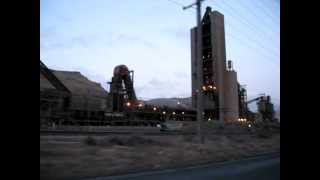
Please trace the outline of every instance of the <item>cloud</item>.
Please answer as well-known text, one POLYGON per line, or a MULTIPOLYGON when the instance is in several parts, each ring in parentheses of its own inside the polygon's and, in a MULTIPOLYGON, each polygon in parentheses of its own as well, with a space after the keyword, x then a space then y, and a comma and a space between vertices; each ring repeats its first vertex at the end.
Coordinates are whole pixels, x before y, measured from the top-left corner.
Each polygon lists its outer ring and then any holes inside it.
POLYGON ((120 34, 119 36, 118 34, 117 41, 121 41, 125 43, 141 44, 145 46, 146 47, 150 48, 154 48, 156 47, 155 44, 150 41, 144 39, 138 36, 130 36, 122 34, 120 34))
POLYGON ((190 32, 184 27, 178 27, 174 28, 170 27, 171 28, 164 28, 162 32, 163 32, 172 37, 176 39, 182 40, 181 39, 187 40, 185 39, 189 40, 190 34, 190 32))
POLYGON ((40 43, 40 48, 47 50, 62 49, 62 50, 80 47, 81 48, 88 48, 93 46, 95 42, 95 39, 91 37, 73 37, 64 39, 60 37, 45 37, 41 36, 40 43))
POLYGON ((182 81, 175 78, 174 78, 170 80, 160 80, 156 78, 153 78, 146 83, 139 85, 136 86, 136 93, 138 97, 142 95, 143 97, 148 98, 162 98, 181 97, 189 97, 190 95, 190 91, 189 86, 182 81))
POLYGON ((174 73, 174 75, 176 78, 183 79, 187 78, 190 79, 191 78, 189 73, 185 72, 178 72, 174 73))

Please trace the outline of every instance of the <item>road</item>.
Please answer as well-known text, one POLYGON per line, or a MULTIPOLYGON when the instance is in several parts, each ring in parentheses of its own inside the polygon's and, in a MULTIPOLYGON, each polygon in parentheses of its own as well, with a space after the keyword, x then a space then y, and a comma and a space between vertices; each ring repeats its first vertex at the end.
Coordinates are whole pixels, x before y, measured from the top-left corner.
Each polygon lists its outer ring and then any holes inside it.
POLYGON ((226 162, 201 165, 191 167, 175 169, 147 172, 126 175, 105 177, 94 178, 94 180, 276 180, 280 179, 280 153, 273 153, 270 154, 243 160, 232 161, 226 162))
MULTIPOLYGON (((68 136, 68 135, 72 136, 79 135, 92 135, 96 136, 115 135, 149 135, 147 136, 153 135, 157 136, 168 135, 195 135, 198 133, 194 132, 174 131, 160 131, 159 129, 153 130, 147 130, 149 129, 143 130, 136 130, 132 129, 134 130, 102 130, 98 131, 96 130, 92 131, 74 130, 40 130, 40 135, 63 135, 68 136)), ((215 135, 245 135, 249 133, 247 132, 210 132, 210 134, 215 135)))

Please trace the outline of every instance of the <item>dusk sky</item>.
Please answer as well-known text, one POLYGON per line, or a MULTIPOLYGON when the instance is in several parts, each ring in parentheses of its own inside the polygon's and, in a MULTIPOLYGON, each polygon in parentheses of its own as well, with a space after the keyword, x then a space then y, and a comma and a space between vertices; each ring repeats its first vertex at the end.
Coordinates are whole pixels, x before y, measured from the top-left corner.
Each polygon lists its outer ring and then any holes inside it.
MULTIPOLYGON (((134 85, 138 97, 144 99, 174 97, 191 97, 191 74, 190 29, 196 25, 196 12, 194 8, 183 11, 181 5, 189 5, 196 0, 41 0, 40 13, 40 59, 50 68, 58 70, 79 71, 90 79, 101 83, 103 87, 107 88, 106 82, 111 80, 114 67, 123 63, 135 72, 134 85)), ((225 17, 227 60, 233 60, 234 68, 238 74, 238 82, 246 85, 249 98, 257 96, 261 93, 269 94, 277 105, 280 100, 280 4, 278 0, 205 0, 202 7, 202 14, 204 13, 206 6, 211 6, 213 10, 219 10, 225 17)))

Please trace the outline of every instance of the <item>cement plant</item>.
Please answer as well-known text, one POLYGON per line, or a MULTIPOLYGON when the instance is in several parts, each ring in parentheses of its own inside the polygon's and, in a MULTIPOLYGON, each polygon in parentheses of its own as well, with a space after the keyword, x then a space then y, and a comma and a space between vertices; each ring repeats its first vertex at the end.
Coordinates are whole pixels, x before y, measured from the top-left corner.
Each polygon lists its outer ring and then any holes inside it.
POLYGON ((90 80, 81 73, 76 71, 55 70, 44 64, 45 59, 40 59, 40 179, 113 179, 216 179, 267 179, 279 179, 280 159, 280 126, 279 117, 275 116, 274 105, 271 100, 272 96, 264 94, 248 99, 246 86, 239 83, 236 69, 234 69, 232 60, 226 59, 225 20, 223 14, 207 6, 201 21, 201 26, 191 27, 185 30, 190 32, 190 49, 191 59, 186 59, 191 65, 190 73, 191 88, 191 94, 185 98, 156 99, 144 100, 138 98, 135 87, 135 74, 141 73, 119 61, 119 65, 113 67, 113 76, 108 78, 108 89, 103 88, 101 84, 90 80), (255 102, 257 111, 249 109, 255 102), (230 161, 229 164, 223 164, 224 161, 230 161))
POLYGON ((202 60, 196 59, 196 48, 197 44, 195 27, 191 29, 191 72, 192 82, 191 93, 191 104, 179 104, 179 99, 175 107, 153 105, 144 101, 137 99, 134 87, 134 70, 130 70, 126 65, 120 65, 114 68, 114 72, 110 82, 110 89, 107 91, 98 83, 90 81, 79 72, 51 70, 40 60, 40 126, 51 125, 88 125, 92 126, 119 125, 123 125, 156 126, 168 120, 185 121, 196 121, 197 92, 202 91, 203 101, 203 121, 217 121, 229 123, 242 122, 240 123, 268 122, 278 121, 274 116, 274 109, 270 96, 264 95, 248 100, 246 88, 240 84, 237 79, 237 73, 233 67, 231 60, 226 61, 225 35, 224 32, 224 18, 222 14, 217 11, 213 11, 208 6, 202 20, 202 60), (255 113, 249 110, 248 104, 256 102, 258 111, 255 113), (198 62, 202 62, 202 77, 198 76, 196 70, 198 62), (203 82, 202 89, 197 89, 197 85, 200 81, 201 77, 203 82))

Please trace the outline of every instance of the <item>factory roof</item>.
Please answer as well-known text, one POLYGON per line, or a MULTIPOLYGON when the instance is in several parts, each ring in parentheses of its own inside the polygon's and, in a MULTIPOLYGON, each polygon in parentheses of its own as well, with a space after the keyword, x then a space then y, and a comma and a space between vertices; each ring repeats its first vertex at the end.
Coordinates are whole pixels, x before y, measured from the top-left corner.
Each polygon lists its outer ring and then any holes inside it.
MULTIPOLYGON (((97 83, 90 80, 83 75, 79 72, 73 71, 63 71, 51 70, 56 77, 70 90, 73 95, 84 95, 100 97, 104 97, 107 95, 107 91, 102 87, 100 83, 97 83)), ((40 73, 40 89, 54 89, 53 85, 42 75, 40 73)))

